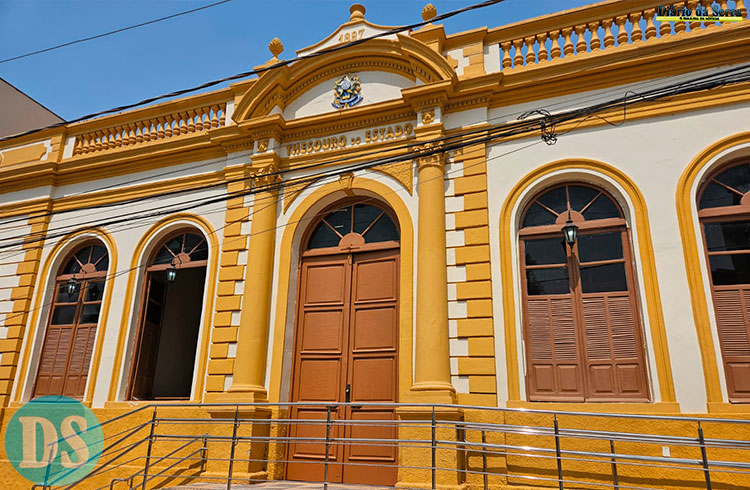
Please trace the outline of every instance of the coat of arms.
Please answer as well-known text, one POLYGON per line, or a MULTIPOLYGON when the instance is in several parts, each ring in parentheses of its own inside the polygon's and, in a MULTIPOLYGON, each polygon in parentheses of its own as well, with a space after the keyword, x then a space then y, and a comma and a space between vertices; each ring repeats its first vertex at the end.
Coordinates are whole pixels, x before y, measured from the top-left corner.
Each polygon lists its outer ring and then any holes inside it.
POLYGON ((340 109, 353 106, 362 101, 362 97, 360 93, 361 89, 359 78, 353 74, 345 74, 336 81, 334 89, 334 100, 332 104, 335 108, 340 109))

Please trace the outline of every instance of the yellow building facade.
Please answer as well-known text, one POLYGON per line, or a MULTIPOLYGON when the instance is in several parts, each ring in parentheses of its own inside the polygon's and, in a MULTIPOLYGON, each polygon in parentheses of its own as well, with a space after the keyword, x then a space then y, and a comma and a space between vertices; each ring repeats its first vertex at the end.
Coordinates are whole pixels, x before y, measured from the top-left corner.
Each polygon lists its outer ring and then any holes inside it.
MULTIPOLYGON (((431 437, 463 442, 463 459, 445 449, 430 460, 430 451, 400 445, 392 455, 364 451, 361 461, 395 465, 375 479, 333 468, 330 480, 430 488, 430 466, 445 466, 432 483, 443 488, 556 486, 554 463, 538 463, 510 454, 491 454, 491 481, 481 480, 482 453, 471 453, 471 423, 550 425, 554 412, 749 418, 750 389, 750 267, 740 255, 750 249, 745 229, 750 196, 750 81, 724 83, 707 90, 685 90, 677 84, 741 67, 750 51, 749 23, 656 22, 657 1, 606 1, 520 23, 447 35, 438 23, 395 34, 366 20, 364 6, 353 5, 350 20, 286 65, 280 40, 269 43, 272 56, 258 76, 221 89, 0 141, 0 292, 0 393, 3 427, 20 406, 38 396, 63 395, 81 400, 103 421, 124 417, 107 426, 110 435, 136 427, 151 410, 127 416, 142 406, 159 406, 174 418, 325 419, 325 403, 344 404, 340 417, 358 418, 350 403, 374 404, 367 417, 400 421, 397 439, 428 439, 422 421, 463 421, 462 432, 442 426, 431 437), (659 88, 673 87, 673 94, 553 120, 549 117, 659 88), (575 224, 578 241, 564 243, 563 226, 575 224), (348 42, 373 36, 377 38, 337 50, 348 42)), ((321 479, 319 451, 306 460, 280 438, 246 451, 264 451, 264 464, 234 470, 245 479, 321 479)), ((567 415, 572 425, 613 432, 648 432, 654 420, 567 415)), ((247 425, 250 434, 304 437, 303 425, 247 425)), ((571 464, 581 488, 609 479, 579 460, 571 464)), ((625 467, 621 477, 635 486, 660 483, 660 473, 625 467)), ((668 488, 691 488, 703 475, 674 470, 668 488)), ((489 434, 497 446, 533 444, 518 434, 489 434)), ((716 476, 728 488, 748 488, 750 475, 716 476)), ((0 462, 12 488, 29 488, 5 459, 0 462)), ((218 477, 228 470, 216 461, 198 473, 218 477)), ((694 437, 686 425, 675 421, 669 435, 694 437)), ((692 450, 665 442, 674 457, 692 457, 692 450)), ((737 426, 717 427, 714 437, 731 437, 737 426)), ((187 481, 176 478, 149 482, 151 487, 187 481)), ((430 5, 421 13, 428 22, 437 14, 430 5)), ((584 439, 574 439, 567 449, 586 447, 584 439)), ((185 421, 184 431, 204 433, 185 421)), ((748 462, 739 449, 731 457, 748 462)))

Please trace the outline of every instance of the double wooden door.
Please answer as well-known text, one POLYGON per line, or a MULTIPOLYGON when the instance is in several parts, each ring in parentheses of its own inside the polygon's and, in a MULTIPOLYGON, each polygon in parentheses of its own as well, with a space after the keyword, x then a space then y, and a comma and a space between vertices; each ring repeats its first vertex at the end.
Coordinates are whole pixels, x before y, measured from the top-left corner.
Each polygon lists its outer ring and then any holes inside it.
POLYGON ((291 408, 291 418, 305 421, 291 426, 287 457, 287 480, 321 481, 324 476, 325 444, 319 440, 305 442, 304 438, 326 438, 326 404, 345 402, 352 403, 331 410, 330 438, 328 482, 394 485, 397 474, 397 449, 392 442, 398 438, 394 407, 373 407, 373 403, 392 403, 397 401, 398 310, 399 253, 397 248, 352 254, 305 256, 301 264, 295 338, 295 352, 291 393, 291 401, 315 403, 309 406, 296 405, 291 408), (382 443, 371 441, 383 439, 382 443))

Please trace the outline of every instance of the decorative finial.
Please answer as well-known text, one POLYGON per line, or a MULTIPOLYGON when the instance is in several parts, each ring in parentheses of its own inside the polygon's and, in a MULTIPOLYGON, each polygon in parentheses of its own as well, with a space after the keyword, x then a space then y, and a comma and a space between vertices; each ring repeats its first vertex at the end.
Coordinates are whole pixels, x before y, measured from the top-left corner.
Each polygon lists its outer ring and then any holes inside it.
POLYGON ((283 52, 284 48, 283 44, 278 38, 274 38, 269 42, 268 47, 275 61, 278 61, 278 56, 283 52))
POLYGON ((365 8, 362 4, 353 4, 350 8, 350 21, 359 21, 364 20, 365 8))
POLYGON ((427 3, 429 4, 426 4, 421 13, 422 19, 426 22, 431 20, 432 19, 437 16, 437 9, 431 3, 427 3))

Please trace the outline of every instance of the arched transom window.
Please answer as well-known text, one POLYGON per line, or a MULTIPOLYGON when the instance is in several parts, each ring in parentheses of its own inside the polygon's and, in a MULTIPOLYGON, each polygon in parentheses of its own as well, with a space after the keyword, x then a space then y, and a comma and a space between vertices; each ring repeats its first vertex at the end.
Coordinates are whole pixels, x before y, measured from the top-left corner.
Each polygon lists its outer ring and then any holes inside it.
POLYGON ((65 259, 55 282, 55 293, 46 331, 33 396, 62 395, 80 399, 84 394, 102 302, 109 261, 107 250, 100 242, 90 242, 79 247, 65 259))
POLYGON ((527 364, 527 387, 529 399, 535 401, 648 401, 648 393, 638 309, 636 300, 628 230, 620 208, 610 196, 600 189, 586 185, 566 184, 546 190, 531 201, 522 217, 519 233, 522 271, 524 333, 527 364), (562 228, 569 219, 578 227, 577 240, 571 245, 564 240, 562 228))
POLYGON ((399 231, 394 221, 385 210, 373 204, 367 203, 353 203, 326 213, 310 234, 307 244, 307 250, 320 249, 335 247, 348 248, 370 244, 399 241, 399 231))
POLYGON ((750 160, 735 162, 709 176, 700 189, 698 202, 699 216, 702 226, 707 259, 710 270, 713 299, 729 397, 731 402, 750 402, 750 160))

